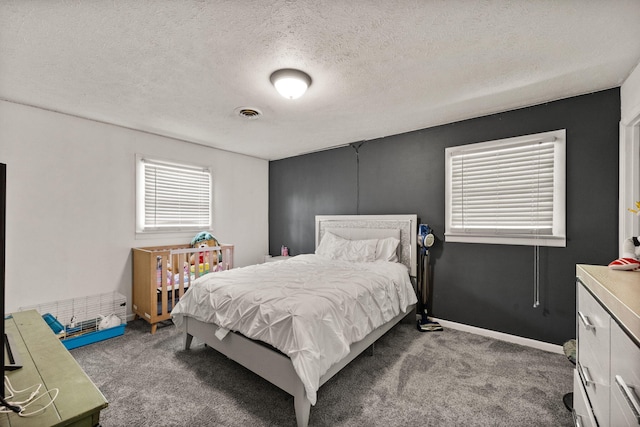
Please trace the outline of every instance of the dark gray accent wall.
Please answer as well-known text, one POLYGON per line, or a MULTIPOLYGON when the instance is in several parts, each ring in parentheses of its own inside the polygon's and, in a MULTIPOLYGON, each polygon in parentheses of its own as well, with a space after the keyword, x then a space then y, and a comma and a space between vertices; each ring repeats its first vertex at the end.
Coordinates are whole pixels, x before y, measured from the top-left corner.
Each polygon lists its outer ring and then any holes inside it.
POLYGON ((438 240, 432 249, 433 287, 429 313, 439 318, 556 344, 575 337, 575 263, 607 264, 618 256, 618 167, 620 104, 619 88, 595 93, 365 142, 359 149, 359 192, 357 186, 357 168, 355 148, 346 147, 270 162, 269 173, 269 214, 270 252, 277 256, 282 244, 289 246, 291 254, 310 253, 314 251, 314 216, 320 214, 417 214, 421 222, 431 224, 438 240), (543 132, 558 129, 567 129, 567 206, 567 248, 540 248, 540 306, 534 309, 533 272, 534 251, 532 247, 524 246, 452 243, 444 243, 445 147, 543 132))

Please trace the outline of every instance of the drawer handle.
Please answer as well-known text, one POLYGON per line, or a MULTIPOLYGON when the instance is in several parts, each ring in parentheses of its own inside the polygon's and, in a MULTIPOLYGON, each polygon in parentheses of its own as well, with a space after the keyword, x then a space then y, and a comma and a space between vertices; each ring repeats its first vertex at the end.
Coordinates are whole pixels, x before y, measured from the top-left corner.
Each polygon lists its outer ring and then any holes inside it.
POLYGON ((595 330, 595 326, 589 321, 588 317, 583 314, 582 312, 578 311, 578 316, 580 320, 583 324, 585 326, 586 330, 595 330))
POLYGON ((635 394, 633 388, 628 386, 624 381, 620 375, 616 375, 615 380, 623 394, 639 425, 640 423, 640 403, 637 396, 635 394))
POLYGON ((593 384, 595 385, 595 383, 590 375, 589 370, 589 369, 583 366, 579 363, 578 362, 579 373, 585 385, 585 386, 589 386, 593 384))
POLYGON ((581 416, 577 414, 577 413, 574 408, 572 411, 573 421, 575 427, 583 427, 582 422, 582 418, 581 416))

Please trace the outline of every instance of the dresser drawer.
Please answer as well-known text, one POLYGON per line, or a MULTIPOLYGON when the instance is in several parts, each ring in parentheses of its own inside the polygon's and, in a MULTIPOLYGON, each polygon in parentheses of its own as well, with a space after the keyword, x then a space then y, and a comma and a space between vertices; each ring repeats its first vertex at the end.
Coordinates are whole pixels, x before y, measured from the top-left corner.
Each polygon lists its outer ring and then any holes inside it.
POLYGON ((608 425, 609 413, 610 375, 609 371, 610 361, 610 316, 588 291, 579 283, 577 287, 578 299, 578 309, 577 370, 592 407, 595 417, 601 425, 608 425))
POLYGON ((598 427, 594 417, 583 385, 577 370, 574 370, 573 402, 573 418, 575 427, 598 427))
POLYGON ((612 321, 611 332, 611 426, 640 426, 640 349, 625 333, 616 322, 612 321))
POLYGON ((603 365, 609 367, 610 325, 610 316, 582 284, 578 284, 578 336, 580 340, 578 343, 578 353, 583 346, 587 346, 596 352, 603 353, 596 355, 603 365))

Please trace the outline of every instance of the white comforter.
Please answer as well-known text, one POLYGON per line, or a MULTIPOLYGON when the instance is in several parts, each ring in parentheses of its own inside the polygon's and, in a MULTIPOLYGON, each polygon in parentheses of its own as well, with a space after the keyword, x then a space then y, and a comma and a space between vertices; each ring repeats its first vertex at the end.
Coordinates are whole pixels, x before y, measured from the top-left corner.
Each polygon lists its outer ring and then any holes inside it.
POLYGON ((402 264, 381 261, 361 263, 331 260, 319 255, 299 255, 288 260, 262 264, 206 275, 196 280, 171 313, 175 324, 181 328, 184 316, 189 316, 204 322, 213 323, 227 329, 240 332, 247 337, 268 343, 291 358, 294 368, 304 384, 307 398, 314 405, 320 378, 333 364, 349 354, 351 344, 362 339, 369 333, 402 312, 417 301, 406 267, 402 264))

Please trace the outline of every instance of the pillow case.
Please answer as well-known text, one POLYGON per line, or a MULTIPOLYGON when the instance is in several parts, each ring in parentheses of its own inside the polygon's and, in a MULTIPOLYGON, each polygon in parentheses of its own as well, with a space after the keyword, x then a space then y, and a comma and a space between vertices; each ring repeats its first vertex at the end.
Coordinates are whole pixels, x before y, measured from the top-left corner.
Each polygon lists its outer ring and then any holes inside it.
POLYGON ((333 258, 333 254, 338 248, 339 244, 338 240, 338 236, 334 235, 335 234, 329 232, 325 232, 322 238, 320 243, 315 251, 316 254, 324 256, 328 258, 333 258))
POLYGON ((371 262, 376 260, 376 250, 378 239, 356 240, 351 240, 345 239, 327 231, 324 235, 315 253, 332 259, 349 261, 354 262, 371 262))
POLYGON ((400 240, 396 238, 392 237, 377 240, 376 253, 375 260, 381 261, 398 262, 397 250, 400 240))

